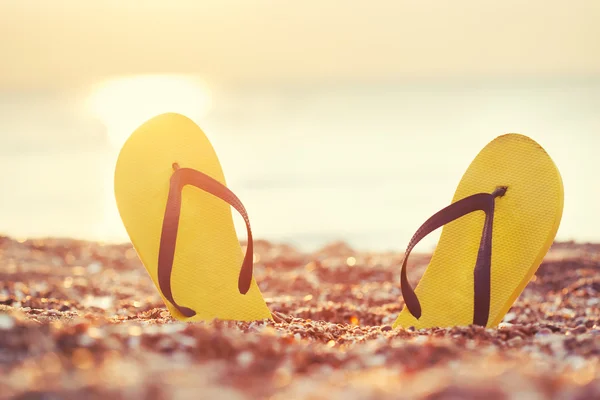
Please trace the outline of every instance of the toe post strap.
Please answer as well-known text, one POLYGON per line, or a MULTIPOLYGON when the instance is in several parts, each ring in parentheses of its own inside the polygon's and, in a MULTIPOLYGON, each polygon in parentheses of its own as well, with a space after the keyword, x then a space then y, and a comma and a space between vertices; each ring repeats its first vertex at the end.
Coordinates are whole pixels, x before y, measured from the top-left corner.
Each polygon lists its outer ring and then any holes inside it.
POLYGON ((418 320, 422 314, 421 305, 416 294, 408 281, 406 269, 409 255, 416 245, 431 232, 459 218, 476 211, 484 211, 486 216, 474 271, 474 316, 473 321, 474 325, 486 326, 489 318, 491 283, 491 263, 493 222, 495 203, 495 198, 505 196, 508 188, 504 186, 499 186, 491 193, 480 193, 472 195, 460 200, 441 210, 428 219, 416 232, 411 239, 406 249, 401 269, 401 289, 406 307, 411 314, 418 320))
POLYGON ((253 241, 249 218, 245 208, 237 196, 217 180, 199 171, 189 168, 181 168, 177 163, 173 163, 173 173, 170 180, 170 187, 163 222, 158 259, 158 276, 159 286, 165 298, 186 317, 191 317, 197 314, 194 310, 180 305, 174 300, 171 285, 171 277, 176 247, 177 235, 179 225, 183 187, 190 185, 204 191, 226 202, 241 214, 246 225, 247 233, 247 244, 246 251, 238 278, 238 289, 241 294, 246 294, 250 287, 253 274, 253 241))

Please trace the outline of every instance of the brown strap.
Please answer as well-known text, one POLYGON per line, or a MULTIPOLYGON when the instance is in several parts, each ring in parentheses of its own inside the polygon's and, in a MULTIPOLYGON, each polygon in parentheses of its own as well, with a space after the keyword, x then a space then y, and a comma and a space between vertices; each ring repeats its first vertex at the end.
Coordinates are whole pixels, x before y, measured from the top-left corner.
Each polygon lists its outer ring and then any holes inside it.
POLYGON ((194 316, 196 312, 189 308, 178 305, 173 298, 171 287, 171 276, 176 246, 176 242, 179 223, 183 187, 187 185, 192 185, 228 203, 241 214, 245 222, 247 230, 247 247, 238 280, 238 289, 241 294, 246 294, 250 288, 253 272, 253 239, 249 220, 246 210, 235 194, 215 179, 199 171, 188 168, 181 168, 176 164, 172 165, 175 170, 170 179, 170 188, 163 222, 158 259, 158 277, 160 289, 165 297, 186 317, 194 316))
POLYGON ((401 274, 401 290, 407 309, 418 320, 421 316, 421 305, 407 278, 406 268, 409 255, 415 246, 427 235, 442 226, 470 213, 477 211, 484 211, 486 216, 476 263, 474 271, 474 312, 473 323, 482 326, 486 326, 489 317, 491 276, 491 265, 493 220, 495 201, 495 197, 501 197, 506 193, 507 187, 500 187, 490 194, 484 193, 476 194, 460 200, 441 210, 428 219, 416 232, 409 242, 402 265, 401 274))

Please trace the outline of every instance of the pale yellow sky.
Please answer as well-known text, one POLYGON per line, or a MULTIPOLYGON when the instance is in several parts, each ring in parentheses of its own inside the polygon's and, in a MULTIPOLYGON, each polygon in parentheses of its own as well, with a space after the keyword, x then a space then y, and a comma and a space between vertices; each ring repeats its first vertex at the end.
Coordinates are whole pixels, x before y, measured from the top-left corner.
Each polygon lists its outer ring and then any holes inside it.
POLYGON ((318 82, 335 80, 360 81, 477 76, 487 77, 513 75, 536 76, 579 76, 600 75, 600 0, 504 0, 500 1, 478 0, 381 0, 377 1, 319 0, 292 1, 272 0, 85 1, 77 0, 30 1, 0 0, 0 87, 9 88, 67 87, 94 82, 111 75, 150 73, 194 73, 212 84, 318 82))

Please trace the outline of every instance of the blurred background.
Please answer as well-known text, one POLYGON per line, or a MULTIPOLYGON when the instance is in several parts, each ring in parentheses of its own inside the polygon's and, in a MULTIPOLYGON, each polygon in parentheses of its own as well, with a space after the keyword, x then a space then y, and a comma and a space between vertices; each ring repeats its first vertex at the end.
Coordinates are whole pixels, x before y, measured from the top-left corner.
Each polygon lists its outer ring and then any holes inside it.
MULTIPOLYGON (((565 183, 565 208, 558 240, 600 241, 600 160, 600 2, 594 0, 425 1, 387 0, 360 2, 329 0, 294 2, 258 0, 146 1, 0 1, 0 233, 18 237, 63 236, 111 242, 128 241, 114 202, 112 179, 118 149, 131 131, 153 115, 171 111, 183 113, 195 120, 207 134, 219 155, 228 183, 246 205, 257 237, 311 249, 334 240, 345 240, 358 249, 401 250, 424 219, 448 204, 462 175, 479 150, 498 135, 511 132, 524 133, 540 143, 557 163, 565 183)), ((440 232, 423 245, 432 248, 440 232)))

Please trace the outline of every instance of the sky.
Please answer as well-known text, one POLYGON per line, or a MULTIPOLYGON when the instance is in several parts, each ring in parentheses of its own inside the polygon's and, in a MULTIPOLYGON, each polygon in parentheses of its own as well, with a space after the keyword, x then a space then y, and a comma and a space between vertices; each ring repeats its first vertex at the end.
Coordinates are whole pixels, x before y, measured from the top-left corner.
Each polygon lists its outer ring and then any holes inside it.
POLYGON ((152 73, 195 73, 215 85, 245 85, 318 84, 326 82, 384 82, 392 80, 437 79, 511 76, 529 77, 580 76, 597 75, 600 71, 600 2, 593 0, 560 1, 556 0, 466 0, 440 1, 378 0, 366 2, 353 2, 338 0, 309 0, 298 2, 271 0, 181 0, 174 2, 151 0, 140 1, 20 0, 0 0, 0 88, 68 88, 89 84, 114 75, 152 73))
POLYGON ((375 0, 367 2, 330 0, 283 1, 279 0, 77 1, 0 0, 0 169, 15 171, 0 176, 0 187, 11 188, 0 195, 0 234, 81 236, 85 238, 125 240, 112 189, 114 162, 121 144, 135 127, 154 115, 166 111, 183 112, 200 124, 215 146, 228 177, 253 213, 253 223, 260 236, 313 238, 326 233, 328 239, 355 237, 366 247, 402 245, 425 218, 445 204, 458 180, 475 153, 497 135, 515 131, 533 136, 552 154, 564 175, 567 196, 560 239, 600 240, 600 212, 589 211, 600 190, 590 183, 600 165, 596 156, 600 138, 600 1, 484 0, 375 0), (352 180, 356 171, 363 172, 371 187, 357 189, 352 180))

